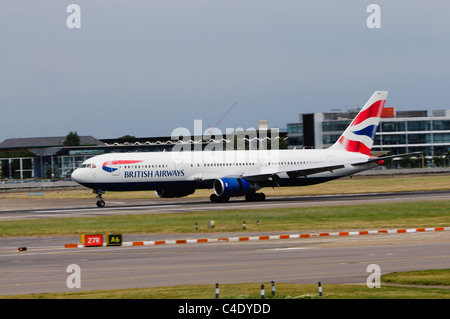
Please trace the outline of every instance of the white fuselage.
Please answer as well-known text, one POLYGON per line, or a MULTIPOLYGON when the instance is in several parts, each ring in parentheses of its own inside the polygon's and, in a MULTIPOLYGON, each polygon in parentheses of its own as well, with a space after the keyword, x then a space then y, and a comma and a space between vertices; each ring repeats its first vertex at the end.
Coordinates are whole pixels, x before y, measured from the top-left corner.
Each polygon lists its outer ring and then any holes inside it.
POLYGON ((370 163, 353 167, 352 163, 364 162, 370 157, 363 154, 337 150, 280 150, 276 151, 264 150, 238 151, 163 152, 121 153, 106 154, 93 157, 85 161, 82 166, 74 171, 72 178, 79 183, 93 189, 122 191, 129 190, 153 190, 184 187, 205 188, 211 188, 212 182, 216 179, 226 177, 238 178, 243 177, 256 182, 262 187, 267 186, 269 176, 277 176, 278 186, 297 186, 314 184, 349 175, 375 167, 377 163, 370 163), (293 177, 288 172, 320 168, 335 165, 343 165, 343 168, 302 176, 293 177))

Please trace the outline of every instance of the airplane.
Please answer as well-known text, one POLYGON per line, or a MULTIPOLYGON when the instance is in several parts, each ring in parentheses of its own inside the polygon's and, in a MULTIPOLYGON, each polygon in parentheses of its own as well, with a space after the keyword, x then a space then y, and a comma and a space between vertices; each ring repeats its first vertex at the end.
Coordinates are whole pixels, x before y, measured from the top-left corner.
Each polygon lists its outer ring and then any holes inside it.
POLYGON ((227 202, 232 197, 244 196, 247 201, 265 201, 265 194, 257 191, 265 187, 306 186, 325 182, 374 168, 382 164, 386 159, 420 154, 421 152, 410 153, 380 157, 370 155, 375 136, 388 91, 375 91, 371 97, 335 143, 326 149, 253 150, 144 152, 122 153, 111 153, 95 156, 84 161, 81 166, 74 171, 71 176, 74 181, 93 190, 97 195, 97 207, 105 207, 105 202, 102 196, 107 191, 125 191, 154 190, 160 198, 174 198, 192 195, 196 189, 211 189, 215 192, 210 197, 211 202, 227 202))

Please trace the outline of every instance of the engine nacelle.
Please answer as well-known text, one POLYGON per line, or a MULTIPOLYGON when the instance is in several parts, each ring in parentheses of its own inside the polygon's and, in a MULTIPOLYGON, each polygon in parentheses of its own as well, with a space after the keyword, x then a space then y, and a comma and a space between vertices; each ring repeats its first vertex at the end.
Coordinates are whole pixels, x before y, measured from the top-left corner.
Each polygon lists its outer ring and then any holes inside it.
POLYGON ((213 184, 213 190, 217 196, 226 197, 242 196, 252 192, 255 192, 256 188, 256 184, 245 179, 241 178, 222 178, 220 179, 216 179, 213 184))
POLYGON ((195 189, 191 189, 187 188, 189 189, 176 189, 160 190, 156 190, 155 192, 158 197, 163 198, 171 198, 184 197, 193 194, 195 191, 195 189))

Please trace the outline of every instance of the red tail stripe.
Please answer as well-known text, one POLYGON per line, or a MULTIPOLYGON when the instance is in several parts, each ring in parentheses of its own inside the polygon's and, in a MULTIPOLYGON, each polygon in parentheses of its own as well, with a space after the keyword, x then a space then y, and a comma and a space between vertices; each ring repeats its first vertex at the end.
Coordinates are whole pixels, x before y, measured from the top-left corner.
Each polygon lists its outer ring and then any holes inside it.
POLYGON ((385 100, 380 100, 375 102, 370 106, 370 107, 363 111, 358 114, 358 115, 354 120, 351 125, 356 125, 371 117, 380 117, 385 103, 385 100))
POLYGON ((339 142, 345 149, 346 150, 350 152, 358 152, 369 156, 371 149, 369 148, 361 142, 357 141, 350 140, 342 136, 339 141, 339 142))

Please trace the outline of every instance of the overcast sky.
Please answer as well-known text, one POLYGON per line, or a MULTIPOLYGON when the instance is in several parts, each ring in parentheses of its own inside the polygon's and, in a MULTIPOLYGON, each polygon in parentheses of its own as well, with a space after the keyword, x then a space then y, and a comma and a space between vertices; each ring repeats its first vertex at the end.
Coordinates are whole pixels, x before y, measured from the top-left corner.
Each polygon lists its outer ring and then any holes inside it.
POLYGON ((0 0, 0 142, 7 138, 53 136, 64 136, 70 131, 77 131, 79 135, 92 135, 98 138, 114 138, 129 134, 138 137, 170 135, 175 128, 184 127, 194 132, 194 120, 203 120, 203 130, 216 124, 233 104, 238 102, 220 124, 219 129, 257 127, 257 120, 269 120, 269 127, 286 128, 287 123, 298 121, 299 114, 362 107, 375 90, 389 90, 387 106, 395 106, 398 110, 423 109, 450 109, 450 0, 415 1, 397 0, 382 1, 341 0, 337 1, 239 0, 125 0, 117 1, 95 0, 45 1, 0 0), (381 28, 369 28, 366 21, 370 14, 366 10, 370 3, 378 4, 381 9, 381 28), (78 4, 81 10, 81 28, 68 28, 66 21, 71 14, 66 11, 70 3, 78 4))

